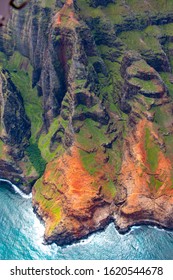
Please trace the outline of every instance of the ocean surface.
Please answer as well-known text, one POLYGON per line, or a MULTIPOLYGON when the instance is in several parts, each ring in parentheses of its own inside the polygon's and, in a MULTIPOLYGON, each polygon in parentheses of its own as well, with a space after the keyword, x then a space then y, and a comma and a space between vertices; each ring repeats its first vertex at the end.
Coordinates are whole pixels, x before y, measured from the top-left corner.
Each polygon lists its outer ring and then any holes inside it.
POLYGON ((113 223, 108 226, 105 231, 99 232, 90 236, 90 237, 70 246, 60 247, 54 244, 50 246, 43 245, 43 239, 44 227, 40 222, 33 212, 31 204, 31 197, 26 195, 22 196, 19 190, 15 189, 4 182, 0 182, 0 260, 7 260, 75 260, 101 260, 105 259, 110 260, 123 260, 148 259, 173 260, 173 232, 162 230, 155 227, 147 226, 133 227, 131 231, 124 235, 119 234, 114 227, 113 223))

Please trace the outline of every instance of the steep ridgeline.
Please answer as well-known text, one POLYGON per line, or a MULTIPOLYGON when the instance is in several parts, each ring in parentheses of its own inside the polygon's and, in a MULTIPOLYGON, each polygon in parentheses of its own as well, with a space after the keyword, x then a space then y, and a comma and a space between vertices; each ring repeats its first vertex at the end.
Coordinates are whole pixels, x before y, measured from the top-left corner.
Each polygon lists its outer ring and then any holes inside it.
POLYGON ((1 125, 0 148, 1 152, 0 165, 0 176, 10 180, 28 192, 32 186, 34 210, 45 223, 45 242, 50 243, 55 242, 60 245, 69 244, 82 238, 95 231, 103 228, 112 220, 122 233, 134 224, 145 223, 158 224, 164 227, 173 228, 173 78, 172 70, 173 64, 173 0, 164 1, 96 0, 39 1, 33 0, 20 12, 14 11, 8 25, 0 30, 0 103, 1 125))
POLYGON ((31 135, 30 128, 30 122, 28 118, 25 113, 23 101, 21 96, 14 84, 11 80, 9 72, 1 69, 0 78, 0 115, 1 123, 0 127, 1 133, 1 148, 0 171, 0 178, 7 178, 12 181, 16 184, 22 184, 25 191, 28 192, 28 188, 25 187, 25 184, 28 185, 27 180, 28 178, 23 177, 22 170, 15 163, 15 161, 20 161, 24 156, 25 149, 28 145, 29 139, 31 135), (13 159, 11 163, 10 158, 13 159))

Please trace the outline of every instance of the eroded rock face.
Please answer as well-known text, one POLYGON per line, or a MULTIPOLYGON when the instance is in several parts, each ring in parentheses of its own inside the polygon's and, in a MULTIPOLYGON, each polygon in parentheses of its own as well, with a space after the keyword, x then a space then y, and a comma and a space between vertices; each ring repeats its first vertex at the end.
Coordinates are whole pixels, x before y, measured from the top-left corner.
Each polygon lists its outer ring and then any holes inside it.
POLYGON ((6 28, 1 31, 0 38, 1 45, 0 62, 9 76, 2 80, 1 101, 1 143, 0 176, 25 185, 29 182, 35 182, 33 189, 33 208, 45 224, 45 242, 50 243, 55 242, 59 245, 69 244, 80 239, 97 230, 105 227, 110 221, 114 221, 121 231, 125 231, 130 226, 137 223, 156 223, 173 229, 173 194, 172 190, 173 178, 172 164, 173 160, 172 138, 173 130, 172 71, 171 67, 173 38, 172 31, 173 18, 169 8, 158 1, 158 9, 147 1, 141 5, 139 0, 136 5, 122 1, 90 1, 68 0, 55 1, 51 3, 32 0, 20 14, 14 13, 6 28), (29 89, 27 93, 18 78, 19 74, 29 89), (24 96, 24 104, 20 96, 24 96))
MULTIPOLYGON (((99 171, 96 176, 92 176, 83 166, 80 155, 80 150, 75 144, 71 149, 61 157, 48 164, 42 180, 37 183, 36 184, 33 190, 33 203, 35 211, 42 217, 46 225, 45 238, 46 242, 50 243, 55 242, 61 245, 70 243, 75 240, 79 240, 81 237, 86 236, 90 233, 105 226, 110 220, 111 207, 110 206, 113 200, 110 194, 103 191, 102 186, 106 179, 103 171, 99 171), (48 201, 52 209, 52 210, 46 207, 48 201), (37 197, 41 197, 38 202, 37 197)), ((111 169, 108 163, 103 162, 104 168, 112 178, 111 169)))
MULTIPOLYGON (((173 201, 172 197, 173 193, 172 186, 172 165, 169 157, 165 156, 163 147, 164 147, 163 138, 158 135, 158 131, 154 128, 152 123, 146 120, 141 120, 131 132, 124 142, 124 155, 121 170, 121 174, 119 178, 120 185, 126 190, 126 197, 123 197, 125 201, 119 209, 118 214, 115 214, 116 222, 121 229, 128 228, 129 225, 138 224, 145 222, 156 223, 166 227, 172 227, 173 201), (153 156, 153 164, 150 163, 150 157, 153 156), (167 202, 168 206, 166 206, 165 199, 167 202)), ((121 194, 121 188, 119 190, 121 194)))
POLYGON ((5 179, 6 178, 10 180, 14 183, 21 186, 21 188, 27 192, 31 192, 31 187, 26 180, 23 175, 23 171, 17 163, 24 158, 24 153, 26 148, 29 144, 29 139, 31 135, 31 125, 29 120, 26 115, 24 107, 23 100, 19 92, 10 78, 9 72, 2 70, 0 74, 0 102, 1 124, 0 139, 5 144, 1 152, 1 158, 4 160, 0 160, 1 171, 0 172, 0 177, 5 179))
MULTIPOLYGON (((2 70, 0 79, 1 87, 1 105, 0 103, 1 109, 1 125, 3 128, 3 132, 1 136, 2 140, 7 144, 10 146, 19 146, 20 154, 22 151, 22 147, 23 145, 23 150, 28 144, 28 138, 29 140, 31 134, 30 129, 30 122, 26 115, 22 98, 20 94, 15 86, 11 80, 9 76, 9 72, 3 71, 2 70)), ((16 154, 16 158, 17 156, 21 157, 16 154)))
POLYGON ((166 94, 167 90, 167 89, 163 81, 160 76, 155 69, 147 64, 138 53, 132 52, 127 52, 124 57, 122 62, 121 69, 121 73, 123 77, 125 80, 122 91, 123 91, 122 99, 121 100, 122 108, 125 112, 129 110, 125 109, 131 106, 126 103, 128 99, 133 99, 135 95, 140 94, 141 94, 147 97, 159 98, 166 94))

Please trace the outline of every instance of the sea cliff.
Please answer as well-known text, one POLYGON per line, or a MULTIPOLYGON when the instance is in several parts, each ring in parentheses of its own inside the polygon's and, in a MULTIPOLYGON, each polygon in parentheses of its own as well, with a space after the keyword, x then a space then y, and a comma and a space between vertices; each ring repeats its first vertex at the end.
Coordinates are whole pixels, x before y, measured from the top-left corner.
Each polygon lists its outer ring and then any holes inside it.
POLYGON ((156 224, 173 229, 173 135, 173 30, 173 3, 160 1, 114 1, 97 0, 37 1, 33 0, 20 12, 13 11, 9 23, 0 30, 0 155, 0 177, 8 179, 27 193, 32 190, 34 211, 45 223, 45 241, 49 244, 54 242, 60 245, 69 244, 86 236, 95 231, 102 229, 112 221, 122 233, 134 224, 147 223, 156 224))

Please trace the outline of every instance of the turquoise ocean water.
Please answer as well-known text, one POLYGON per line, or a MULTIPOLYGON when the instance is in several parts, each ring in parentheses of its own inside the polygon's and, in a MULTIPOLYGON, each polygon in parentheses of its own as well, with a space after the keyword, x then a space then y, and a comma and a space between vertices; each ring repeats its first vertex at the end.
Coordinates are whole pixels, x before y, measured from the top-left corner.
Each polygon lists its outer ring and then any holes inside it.
POLYGON ((0 260, 23 260, 21 259, 32 260, 70 260, 74 259, 83 260, 85 259, 90 260, 94 259, 97 260, 105 259, 109 260, 142 259, 165 259, 173 260, 173 232, 162 230, 155 227, 147 226, 133 227, 129 233, 122 235, 117 232, 113 224, 109 225, 106 230, 92 235, 86 239, 79 242, 79 243, 64 247, 59 247, 54 244, 50 246, 43 245, 43 239, 44 227, 37 218, 33 212, 31 204, 31 198, 27 196, 22 197, 21 194, 17 193, 5 183, 0 182, 0 260))

